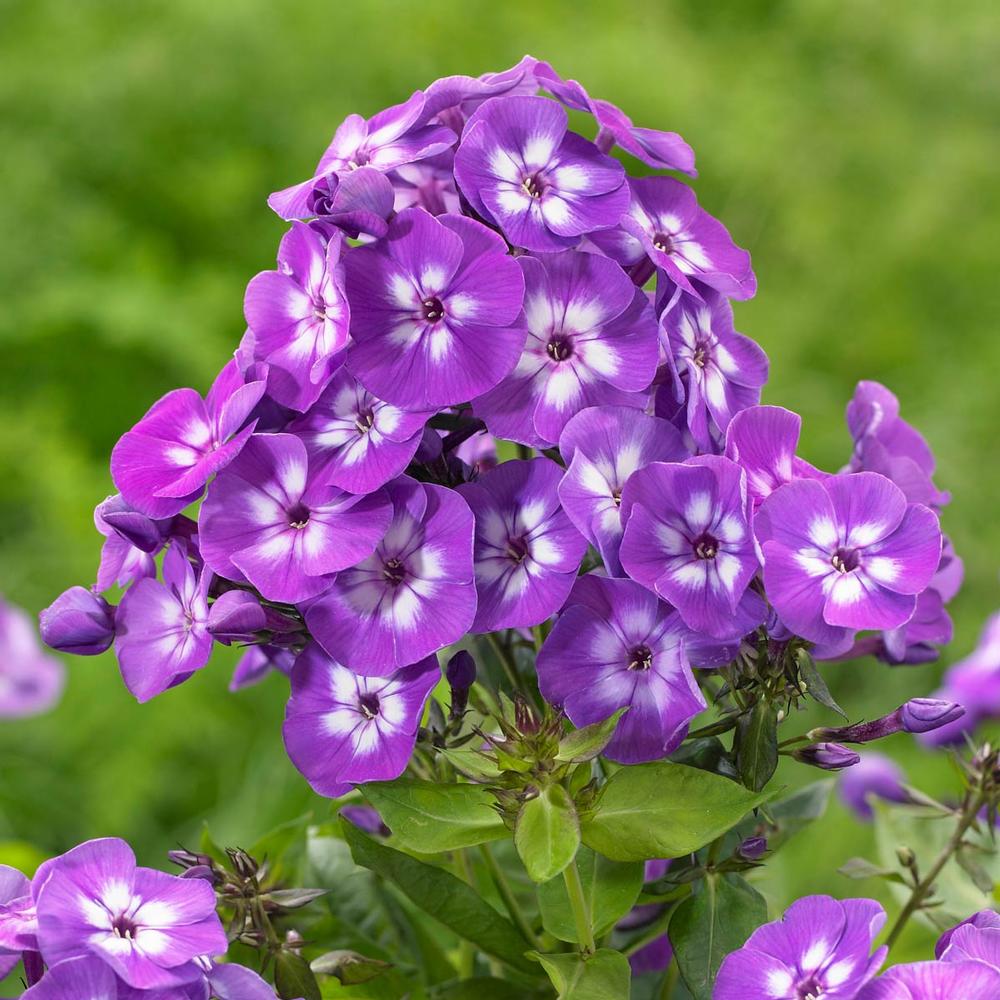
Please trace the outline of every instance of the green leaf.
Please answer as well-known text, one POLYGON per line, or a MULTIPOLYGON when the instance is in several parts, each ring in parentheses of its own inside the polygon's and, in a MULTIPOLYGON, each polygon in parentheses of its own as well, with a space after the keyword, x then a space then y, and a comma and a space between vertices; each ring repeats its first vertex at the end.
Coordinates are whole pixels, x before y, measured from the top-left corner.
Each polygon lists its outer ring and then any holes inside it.
POLYGON ((509 836, 509 832, 492 807, 494 800, 491 794, 482 786, 467 784, 444 784, 408 779, 399 779, 391 782, 374 782, 362 787, 362 792, 392 832, 395 843, 404 848, 424 854, 432 854, 480 844, 509 836))
MULTIPOLYGON (((638 898, 643 882, 644 867, 642 862, 614 862, 585 847, 581 847, 575 859, 596 935, 600 937, 630 911, 638 898)), ((577 942, 577 929, 563 878, 555 878, 538 886, 537 891, 542 922, 546 931, 561 940, 572 943, 577 942)))
POLYGON ((275 960, 275 984, 278 996, 284 1000, 322 1000, 320 989, 315 977, 308 964, 302 956, 292 952, 280 951, 275 960))
MULTIPOLYGON (((474 977, 469 979, 455 981, 416 992, 412 996, 412 1000, 525 1000, 529 997, 535 997, 539 995, 522 985, 511 983, 496 978, 486 977, 474 977)), ((546 995, 551 995, 546 988, 546 995)))
POLYGON ((580 763, 591 760, 600 754, 613 737, 618 722, 629 706, 625 706, 603 721, 589 725, 568 734, 560 741, 556 759, 563 762, 580 763))
POLYGON ((524 802, 517 816, 514 835, 515 845, 530 878, 536 882, 546 882, 562 872, 572 861, 580 844, 580 827, 574 803, 563 786, 554 784, 545 788, 535 797, 524 802))
POLYGON ((805 683, 805 693, 816 701, 838 714, 846 720, 849 718, 832 696, 826 683, 816 666, 810 654, 804 649, 799 649, 796 655, 796 660, 801 681, 805 683))
POLYGON ((571 953, 544 955, 533 952, 534 957, 542 964, 557 992, 559 1000, 622 1000, 629 996, 631 971, 628 960, 622 953, 609 949, 599 949, 593 955, 583 956, 578 953, 571 953))
POLYGON ((436 752, 447 760, 461 773, 478 778, 496 778, 501 772, 494 761, 476 749, 464 748, 438 748, 436 752))
POLYGON ((757 835, 766 836, 770 850, 776 850, 798 832, 823 816, 837 779, 825 778, 803 787, 788 796, 767 805, 765 818, 749 818, 739 825, 738 832, 741 838, 757 835))
POLYGON ((470 886, 450 873, 380 844, 346 821, 342 821, 342 831, 355 862, 390 881, 413 903, 455 933, 479 946, 481 950, 505 962, 513 968, 528 973, 533 972, 533 966, 524 954, 528 944, 511 922, 502 916, 470 886))
POLYGON ((334 976, 343 984, 352 985, 366 982, 380 975, 390 967, 390 963, 368 957, 350 950, 336 950, 325 954, 313 960, 309 966, 314 973, 334 976))
POLYGON ((737 727, 737 766, 742 783, 751 790, 757 792, 764 788, 775 772, 778 763, 777 716, 775 707, 769 702, 760 700, 749 711, 740 717, 737 727))
POLYGON ((668 757, 672 762, 683 764, 738 780, 739 776, 732 759, 722 742, 717 736, 697 738, 683 743, 668 757))
POLYGON ((610 777, 592 815, 581 822, 582 842, 612 860, 629 861, 676 857, 692 853, 733 827, 743 815, 770 797, 764 793, 752 793, 737 783, 702 770, 672 763, 659 762, 623 767, 610 777))
POLYGON ((700 885, 699 891, 680 903, 670 920, 668 933, 682 977, 695 1000, 711 1000, 712 986, 717 972, 725 956, 743 945, 751 933, 768 919, 765 899, 739 876, 709 873, 700 885))

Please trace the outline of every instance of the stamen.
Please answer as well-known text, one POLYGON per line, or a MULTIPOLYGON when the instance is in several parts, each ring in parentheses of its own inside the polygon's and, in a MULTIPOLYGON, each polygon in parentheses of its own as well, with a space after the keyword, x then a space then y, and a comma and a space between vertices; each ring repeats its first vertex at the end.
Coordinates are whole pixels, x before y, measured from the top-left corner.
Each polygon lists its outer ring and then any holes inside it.
POLYGON ((573 346, 571 340, 567 337, 553 337, 548 343, 546 347, 546 352, 551 359, 557 362, 561 362, 570 358, 573 353, 573 346))
POLYGON ((403 582, 406 576, 406 569, 400 560, 392 558, 384 562, 383 573, 384 578, 391 586, 397 586, 403 582))
POLYGON ((718 540, 706 532, 693 541, 694 552, 697 558, 703 560, 710 560, 715 558, 718 552, 719 546, 718 540))
POLYGON ((630 651, 629 657, 630 661, 628 665, 627 669, 631 671, 646 671, 651 669, 653 654, 647 645, 638 645, 630 651))
POLYGON ((424 320, 428 322, 435 322, 443 318, 445 312, 443 303, 437 297, 430 297, 422 301, 422 312, 424 320))
POLYGON ((522 188, 531 198, 536 199, 541 197, 544 189, 541 181, 538 175, 529 175, 522 180, 522 188))
POLYGON ((653 238, 652 242, 655 249, 665 254, 672 254, 673 246, 672 241, 669 235, 662 233, 656 233, 653 238))

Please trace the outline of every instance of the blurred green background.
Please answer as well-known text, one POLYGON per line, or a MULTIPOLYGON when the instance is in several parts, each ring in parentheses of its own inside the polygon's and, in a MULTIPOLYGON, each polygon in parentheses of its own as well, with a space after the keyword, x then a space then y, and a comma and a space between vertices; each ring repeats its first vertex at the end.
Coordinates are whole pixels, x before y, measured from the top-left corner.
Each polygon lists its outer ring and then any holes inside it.
MULTIPOLYGON (((879 378, 900 395, 904 416, 924 431, 939 457, 938 483, 955 494, 943 520, 967 566, 966 587, 953 606, 957 638, 943 665, 970 650, 986 615, 1000 605, 1000 523, 994 515, 1000 488, 1000 336, 1000 184, 1000 14, 994 0, 968 0, 957 6, 911 0, 605 2, 317 2, 0 0, 0 593, 35 612, 69 584, 92 582, 99 549, 91 508, 111 490, 106 460, 115 441, 159 395, 180 384, 205 389, 241 336, 243 287, 255 272, 270 267, 283 227, 265 206, 266 194, 307 176, 339 121, 352 110, 368 115, 443 74, 504 69, 528 50, 627 110, 638 124, 678 130, 698 152, 698 197, 753 254, 761 292, 737 308, 738 327, 764 345, 773 362, 765 399, 804 415, 803 455, 834 469, 849 455, 842 410, 858 378, 879 378)), ((317 804, 283 754, 279 734, 286 687, 278 677, 237 696, 225 692, 231 660, 222 655, 189 683, 143 707, 133 703, 109 655, 69 662, 69 684, 62 706, 43 719, 0 724, 0 836, 7 859, 60 851, 89 836, 127 836, 148 864, 209 820, 220 841, 248 843, 270 826, 317 804)), ((834 805, 817 834, 792 843, 760 882, 778 907, 809 890, 859 895, 879 888, 835 875, 836 865, 870 847, 871 833, 834 805)), ((831 688, 854 717, 870 717, 934 688, 942 666, 894 670, 863 661, 829 668, 831 688)), ((899 737, 888 748, 920 783, 940 791, 950 784, 948 764, 899 737)), ((799 766, 784 776, 792 784, 811 777, 799 766)))

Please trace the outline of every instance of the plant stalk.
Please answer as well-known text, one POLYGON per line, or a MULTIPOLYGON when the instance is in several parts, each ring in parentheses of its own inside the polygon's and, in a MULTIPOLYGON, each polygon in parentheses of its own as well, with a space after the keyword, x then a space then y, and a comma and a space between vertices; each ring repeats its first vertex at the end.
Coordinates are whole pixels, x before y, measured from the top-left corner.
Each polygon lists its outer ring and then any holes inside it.
POLYGON ((576 863, 575 858, 563 872, 564 879, 576 926, 578 942, 582 953, 587 954, 592 954, 597 950, 593 932, 591 916, 576 863))
POLYGON ((502 870, 494 857, 487 844, 481 844, 479 847, 492 880, 511 919, 531 946, 537 950, 541 949, 541 945, 519 905, 502 870))

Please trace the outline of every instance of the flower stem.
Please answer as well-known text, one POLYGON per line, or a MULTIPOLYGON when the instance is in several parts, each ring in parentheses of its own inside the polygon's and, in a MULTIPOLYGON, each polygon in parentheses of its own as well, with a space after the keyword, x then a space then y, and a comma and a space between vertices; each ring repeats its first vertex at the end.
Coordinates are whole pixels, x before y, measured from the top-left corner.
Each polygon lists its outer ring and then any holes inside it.
POLYGON ((959 814, 955 829, 922 879, 915 884, 909 899, 894 923, 886 940, 887 946, 891 949, 895 944, 911 916, 920 909, 933 887, 933 883, 948 861, 959 848, 967 831, 975 822, 983 801, 981 794, 968 792, 962 810, 959 814))
MULTIPOLYGON (((475 953, 473 943, 463 938, 460 940, 459 961, 459 979, 472 979, 475 969, 475 953)), ((458 864, 463 880, 475 889, 475 877, 472 866, 471 859, 465 850, 456 851, 458 864)))
POLYGON ((536 950, 540 949, 541 945, 533 931, 518 903, 501 868, 494 857, 487 844, 480 844, 479 848, 491 877, 505 907, 512 920, 530 945, 536 950))
POLYGON ((591 954, 596 951, 596 947, 591 920, 591 916, 576 863, 575 858, 563 872, 564 879, 576 926, 578 942, 581 950, 584 954, 591 954))

